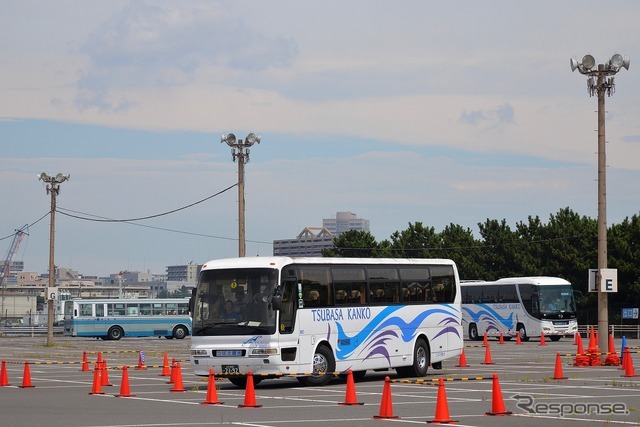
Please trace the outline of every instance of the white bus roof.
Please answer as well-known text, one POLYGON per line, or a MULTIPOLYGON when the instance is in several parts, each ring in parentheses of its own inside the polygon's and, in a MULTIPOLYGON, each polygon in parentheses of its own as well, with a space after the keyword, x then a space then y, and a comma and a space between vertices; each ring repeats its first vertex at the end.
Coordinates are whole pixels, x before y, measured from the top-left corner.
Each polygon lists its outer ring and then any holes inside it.
POLYGON ((446 265, 455 265, 454 261, 447 259, 419 259, 397 258, 349 258, 327 257, 245 257, 241 258, 232 258, 212 260, 203 265, 202 271, 217 269, 246 268, 277 268, 279 269, 288 264, 321 264, 338 265, 355 264, 378 265, 423 265, 427 264, 446 265))
POLYGON ((570 282, 564 279, 556 277, 540 276, 530 276, 526 277, 517 277, 503 278, 496 281, 461 281, 461 286, 480 285, 480 286, 484 285, 513 284, 531 284, 544 286, 549 285, 570 285, 570 282))

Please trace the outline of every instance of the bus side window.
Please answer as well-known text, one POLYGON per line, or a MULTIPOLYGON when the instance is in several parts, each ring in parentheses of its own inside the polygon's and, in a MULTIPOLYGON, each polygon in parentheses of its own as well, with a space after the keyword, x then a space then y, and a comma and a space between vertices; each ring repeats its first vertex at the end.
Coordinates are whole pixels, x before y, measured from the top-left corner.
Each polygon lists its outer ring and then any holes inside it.
POLYGON ((104 317, 104 305, 102 304, 96 304, 95 309, 96 313, 96 317, 104 317))

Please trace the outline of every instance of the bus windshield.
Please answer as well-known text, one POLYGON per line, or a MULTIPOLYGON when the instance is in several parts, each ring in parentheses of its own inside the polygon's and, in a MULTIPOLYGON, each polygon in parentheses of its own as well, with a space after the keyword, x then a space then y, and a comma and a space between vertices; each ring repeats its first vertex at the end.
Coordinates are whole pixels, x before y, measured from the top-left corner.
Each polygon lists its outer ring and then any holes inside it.
POLYGON ((278 270, 263 268, 249 268, 245 269, 230 269, 210 270, 202 271, 195 295, 193 335, 200 336, 274 334, 276 329, 275 312, 270 305, 270 297, 277 284, 278 270))
POLYGON ((538 287, 538 293, 540 308, 540 313, 544 315, 546 314, 569 313, 574 314, 576 310, 575 302, 571 285, 554 285, 552 286, 538 287))

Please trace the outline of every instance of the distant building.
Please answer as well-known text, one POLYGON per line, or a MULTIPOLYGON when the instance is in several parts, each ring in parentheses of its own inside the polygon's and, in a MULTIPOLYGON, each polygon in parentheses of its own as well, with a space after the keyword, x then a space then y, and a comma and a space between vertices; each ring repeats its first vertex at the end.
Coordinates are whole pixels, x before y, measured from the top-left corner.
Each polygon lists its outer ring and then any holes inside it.
POLYGON ((170 282, 175 281, 179 281, 193 283, 193 284, 197 283, 198 278, 202 265, 200 264, 190 264, 184 265, 179 265, 167 266, 167 276, 166 280, 170 282))
POLYGON ((367 219, 358 218, 356 214, 349 212, 337 212, 336 217, 329 219, 323 219, 323 227, 305 227, 298 235, 295 239, 274 240, 273 245, 273 256, 321 256, 323 249, 328 249, 333 248, 333 244, 334 238, 347 231, 353 230, 364 231, 369 231, 370 223, 367 219))
POLYGON ((335 218, 327 219, 323 219, 323 227, 330 231, 333 235, 338 236, 344 232, 353 230, 370 232, 370 221, 362 218, 358 218, 357 215, 351 212, 337 212, 335 218))

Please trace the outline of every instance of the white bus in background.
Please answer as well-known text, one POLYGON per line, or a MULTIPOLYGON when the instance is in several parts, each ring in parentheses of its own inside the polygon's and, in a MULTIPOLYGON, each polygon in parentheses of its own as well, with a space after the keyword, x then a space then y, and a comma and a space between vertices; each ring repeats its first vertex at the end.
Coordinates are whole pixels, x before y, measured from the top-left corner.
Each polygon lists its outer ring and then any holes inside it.
POLYGON ((191 333, 191 319, 189 313, 189 298, 145 299, 77 299, 64 301, 64 335, 78 337, 93 337, 111 340, 118 340, 124 337, 142 337, 163 336, 168 339, 183 339, 191 333))
POLYGON ((191 345, 191 359, 195 375, 207 376, 211 367, 217 375, 227 375, 233 384, 243 387, 246 383, 246 375, 250 370, 255 376, 254 383, 271 376, 294 375, 305 385, 322 385, 331 380, 335 372, 345 373, 352 369, 356 378, 363 376, 367 370, 396 369, 400 375, 418 377, 425 375, 430 364, 436 369, 446 359, 458 356, 463 346, 459 280, 454 261, 438 259, 377 259, 331 258, 248 257, 209 261, 203 267, 192 300, 193 330, 191 345), (229 314, 232 304, 237 315, 229 314))
POLYGON ((485 331, 488 336, 498 337, 501 331, 505 338, 509 339, 519 333, 522 340, 526 341, 531 337, 537 337, 543 333, 553 341, 557 341, 563 336, 572 336, 577 332, 576 307, 572 285, 564 279, 552 277, 520 277, 516 278, 506 278, 491 282, 479 281, 461 281, 463 328, 470 340, 478 340, 483 338, 485 331))

